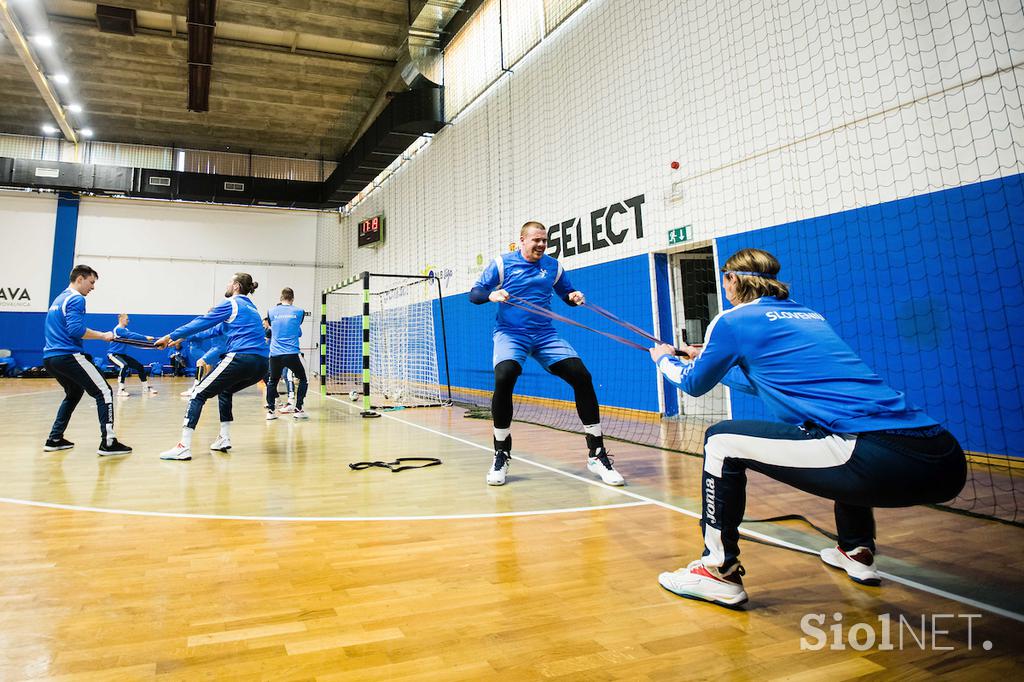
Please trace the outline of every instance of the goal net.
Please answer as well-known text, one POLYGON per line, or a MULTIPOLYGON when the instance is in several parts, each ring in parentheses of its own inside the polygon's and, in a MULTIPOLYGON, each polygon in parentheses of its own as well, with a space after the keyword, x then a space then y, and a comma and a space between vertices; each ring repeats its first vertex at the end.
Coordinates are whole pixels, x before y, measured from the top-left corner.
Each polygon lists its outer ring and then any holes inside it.
POLYGON ((443 384, 439 375, 439 347, 441 363, 446 363, 447 355, 443 324, 443 312, 438 281, 435 277, 362 273, 323 291, 322 295, 321 328, 321 386, 324 394, 344 396, 363 407, 364 412, 385 408, 403 408, 437 406, 451 403, 446 369, 443 384), (440 319, 435 326, 435 311, 440 319))

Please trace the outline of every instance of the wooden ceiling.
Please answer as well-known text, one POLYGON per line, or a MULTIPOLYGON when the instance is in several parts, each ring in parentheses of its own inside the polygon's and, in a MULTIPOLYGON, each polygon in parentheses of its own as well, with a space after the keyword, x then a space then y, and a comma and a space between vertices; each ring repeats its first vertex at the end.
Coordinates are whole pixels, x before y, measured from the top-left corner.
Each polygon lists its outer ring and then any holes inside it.
MULTIPOLYGON (((108 4, 137 10, 138 32, 133 36, 100 32, 95 19, 96 3, 79 0, 44 0, 56 53, 63 62, 83 111, 74 126, 92 128, 96 140, 312 158, 337 158, 347 149, 375 101, 382 93, 406 44, 409 12, 418 13, 425 0, 409 4, 408 0, 218 0, 208 112, 188 111, 188 44, 186 20, 189 0, 110 0, 108 4)), ((53 120, 7 38, 1 37, 0 52, 0 132, 39 135, 40 125, 53 120)))

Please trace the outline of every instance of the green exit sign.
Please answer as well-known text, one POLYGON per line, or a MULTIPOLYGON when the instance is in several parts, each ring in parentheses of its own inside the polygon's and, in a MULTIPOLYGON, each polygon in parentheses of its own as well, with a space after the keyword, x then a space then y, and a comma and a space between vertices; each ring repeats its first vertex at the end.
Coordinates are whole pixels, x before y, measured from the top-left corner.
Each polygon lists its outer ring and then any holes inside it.
POLYGON ((691 232, 692 225, 688 225, 675 228, 668 231, 668 244, 671 245, 682 243, 690 240, 692 235, 691 232))

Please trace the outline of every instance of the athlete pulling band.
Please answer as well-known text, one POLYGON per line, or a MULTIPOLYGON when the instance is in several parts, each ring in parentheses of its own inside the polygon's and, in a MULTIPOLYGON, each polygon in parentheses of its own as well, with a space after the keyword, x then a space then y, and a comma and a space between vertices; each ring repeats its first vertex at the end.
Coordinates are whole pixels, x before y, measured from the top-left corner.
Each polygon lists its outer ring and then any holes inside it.
POLYGON ((119 368, 118 385, 118 397, 126 397, 130 395, 125 387, 126 380, 132 370, 137 372, 144 390, 150 394, 157 394, 156 390, 147 383, 147 373, 144 365, 127 353, 127 345, 118 340, 125 339, 140 341, 153 341, 155 337, 142 335, 131 331, 127 328, 130 321, 129 315, 122 312, 119 316, 119 324, 113 329, 114 340, 110 345, 107 356, 112 363, 119 368))
POLYGON ((270 354, 270 375, 268 379, 266 396, 267 420, 277 419, 275 405, 278 394, 277 385, 285 368, 291 370, 298 379, 295 407, 293 417, 298 420, 308 419, 308 415, 302 409, 308 386, 306 374, 300 358, 299 349, 299 340, 301 336, 301 326, 305 316, 305 311, 293 305, 294 293, 292 289, 287 287, 282 290, 279 304, 269 311, 266 318, 269 323, 271 331, 270 354))
POLYGON ((925 413, 905 401, 903 394, 887 386, 835 333, 822 315, 790 299, 788 287, 775 279, 781 267, 773 255, 757 249, 744 249, 731 256, 723 270, 724 291, 734 307, 719 314, 708 328, 703 349, 690 346, 684 349, 693 361, 677 359, 667 343, 651 349, 651 355, 666 378, 690 395, 701 396, 720 382, 736 390, 759 396, 782 422, 725 420, 706 431, 702 487, 704 556, 679 570, 659 576, 661 586, 681 596, 734 607, 747 601, 739 559, 738 530, 745 508, 746 469, 754 470, 815 495, 834 500, 838 547, 821 551, 823 562, 846 571, 852 581, 875 586, 881 581, 874 564, 875 530, 872 507, 899 507, 941 502, 956 497, 966 481, 966 457, 954 437, 925 413))
POLYGON ((95 399, 99 418, 101 441, 97 451, 100 456, 123 455, 132 452, 131 448, 119 442, 114 434, 114 413, 111 389, 88 355, 83 352, 82 339, 113 340, 113 332, 98 332, 87 328, 85 322, 86 303, 84 298, 94 289, 98 274, 90 266, 76 265, 70 273, 70 286, 55 298, 47 313, 45 324, 44 366, 65 391, 65 397, 59 408, 49 436, 44 445, 44 451, 57 451, 71 448, 75 445, 63 437, 74 410, 85 392, 95 399))
POLYGON ((180 395, 191 398, 194 390, 208 374, 211 369, 219 363, 226 353, 227 333, 223 323, 205 331, 192 335, 189 340, 193 342, 206 341, 210 343, 209 347, 196 362, 196 371, 194 385, 180 395))
POLYGON ((192 437, 206 400, 216 395, 219 401, 221 435, 211 444, 210 449, 225 452, 231 448, 230 427, 233 417, 232 410, 233 394, 256 383, 266 375, 268 363, 261 316, 248 296, 259 286, 248 273, 236 273, 228 284, 225 293, 226 300, 204 315, 195 319, 156 341, 156 347, 163 348, 176 341, 223 323, 228 335, 227 354, 217 366, 193 391, 186 415, 181 438, 177 445, 161 454, 161 460, 190 460, 192 437))
MULTIPOLYGON (((499 305, 493 335, 493 361, 495 381, 492 403, 495 454, 493 464, 487 475, 488 485, 504 485, 511 455, 511 425, 513 409, 513 389, 527 357, 532 356, 548 371, 569 383, 574 391, 577 412, 584 426, 589 453, 587 468, 609 485, 624 485, 624 479, 614 468, 612 459, 604 448, 597 398, 590 374, 574 349, 558 336, 550 320, 511 305, 499 305)), ((470 292, 470 300, 476 304, 509 301, 510 294, 550 310, 553 290, 570 306, 582 305, 585 300, 584 295, 572 287, 558 260, 546 255, 547 231, 542 224, 531 220, 521 228, 519 250, 496 257, 486 268, 470 292)))

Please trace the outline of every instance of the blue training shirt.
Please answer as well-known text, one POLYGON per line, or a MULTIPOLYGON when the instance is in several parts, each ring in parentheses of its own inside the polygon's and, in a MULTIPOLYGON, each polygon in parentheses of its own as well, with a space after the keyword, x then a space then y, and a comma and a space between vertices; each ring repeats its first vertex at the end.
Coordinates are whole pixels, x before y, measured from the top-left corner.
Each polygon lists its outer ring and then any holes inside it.
MULTIPOLYGON (((527 261, 518 250, 495 257, 482 272, 471 293, 471 300, 476 303, 486 302, 486 295, 497 289, 504 289, 514 296, 524 299, 549 310, 551 306, 552 291, 568 302, 567 295, 575 290, 557 259, 545 254, 536 263, 527 261)), ((498 304, 496 319, 496 329, 508 333, 525 332, 530 333, 550 331, 554 329, 550 319, 508 304, 498 304)))
POLYGON ((299 339, 302 334, 301 327, 305 314, 304 310, 293 305, 278 304, 269 311, 267 316, 271 325, 272 334, 270 346, 270 357, 299 353, 299 339))
POLYGON ((110 343, 108 353, 112 353, 122 354, 126 353, 128 349, 128 345, 117 341, 116 339, 128 339, 140 341, 148 341, 147 336, 134 332, 119 324, 113 330, 115 340, 110 343))
POLYGON ((781 421, 796 425, 812 422, 836 433, 848 433, 933 426, 938 423, 918 408, 907 403, 903 394, 886 385, 835 332, 822 315, 792 300, 762 297, 722 312, 713 320, 706 333, 703 353, 693 362, 665 355, 657 363, 664 376, 690 395, 701 396, 720 382, 734 389, 760 397, 781 421))
POLYGON ((188 339, 192 342, 206 342, 203 348, 203 352, 198 354, 200 357, 209 353, 215 353, 222 356, 227 353, 228 334, 225 323, 221 323, 211 328, 193 335, 188 339))
POLYGON ((76 353, 83 353, 82 338, 87 328, 85 321, 86 303, 83 295, 69 287, 58 295, 49 307, 45 321, 43 358, 47 358, 76 353))
POLYGON ((265 340, 262 319, 256 307, 248 297, 243 295, 237 295, 224 300, 206 314, 196 318, 170 333, 171 340, 182 339, 215 326, 223 322, 228 336, 226 352, 231 353, 260 355, 267 358, 268 352, 265 340))

